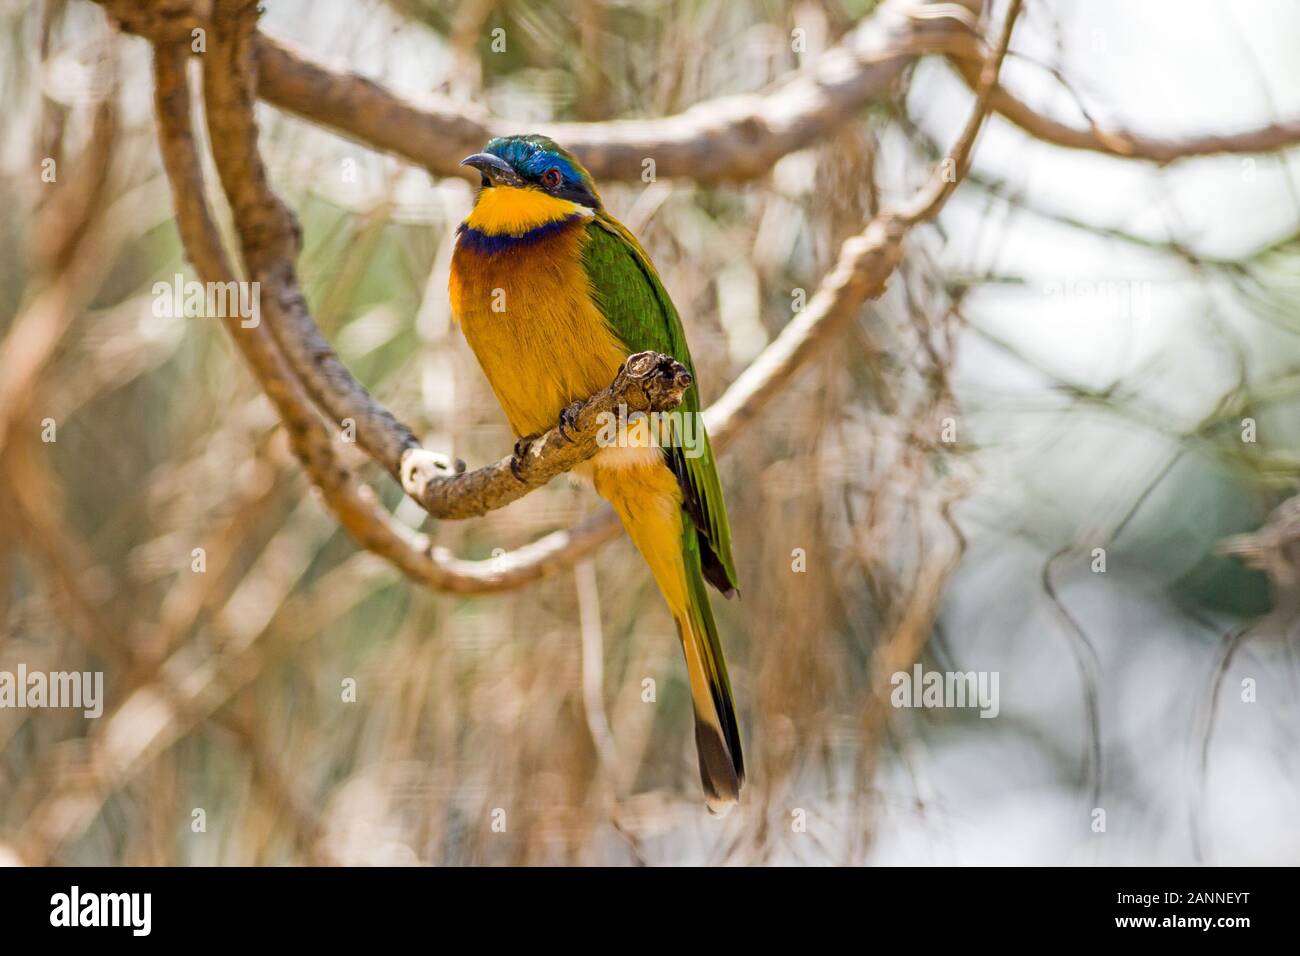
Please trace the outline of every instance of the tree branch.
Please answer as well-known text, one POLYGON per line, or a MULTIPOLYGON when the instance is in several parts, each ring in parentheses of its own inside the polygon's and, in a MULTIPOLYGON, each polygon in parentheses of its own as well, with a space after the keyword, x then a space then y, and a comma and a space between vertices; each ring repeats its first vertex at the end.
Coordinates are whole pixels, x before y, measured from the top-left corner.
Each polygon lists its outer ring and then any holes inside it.
POLYGON ((677 407, 692 379, 686 368, 669 356, 642 351, 627 358, 611 384, 582 404, 572 415, 572 425, 556 426, 528 441, 522 457, 510 456, 469 474, 452 477, 440 474, 446 467, 443 457, 418 449, 409 449, 403 458, 401 479, 404 489, 432 514, 451 519, 480 516, 507 504, 595 455, 599 448, 598 437, 605 424, 616 417, 645 412, 665 412, 677 407))
MULTIPOLYGON (((645 158, 655 159, 657 175, 690 177, 700 182, 746 179, 761 175, 785 154, 807 147, 853 117, 864 103, 883 92, 919 55, 944 54, 972 90, 977 90, 987 57, 973 13, 960 3, 889 0, 812 65, 781 80, 764 92, 714 98, 673 116, 652 119, 539 125, 575 152, 599 181, 638 181, 645 158)), ((318 63, 285 42, 258 33, 253 40, 259 70, 258 95, 267 102, 372 148, 398 156, 439 176, 468 176, 458 161, 493 136, 530 129, 450 98, 430 97, 418 105, 357 74, 318 63)), ((992 93, 992 109, 1035 138, 1064 147, 1165 164, 1195 156, 1276 152, 1300 145, 1300 119, 1224 134, 1196 134, 1174 139, 1152 138, 1129 130, 1081 129, 1039 113, 1000 85, 992 93)), ((98 0, 126 30, 156 41, 189 42, 191 31, 203 25, 187 0, 98 0)))
MULTIPOLYGON (((863 104, 884 92, 918 55, 946 51, 961 41, 969 14, 957 4, 926 4, 913 0, 886 0, 874 13, 807 67, 790 73, 763 92, 717 97, 669 117, 578 123, 519 124, 450 98, 430 96, 417 105, 358 74, 320 64, 286 43, 259 33, 252 40, 258 74, 256 94, 267 102, 377 150, 399 156, 437 175, 473 178, 458 162, 495 135, 543 130, 573 151, 598 181, 640 181, 645 159, 654 159, 656 176, 686 176, 700 182, 749 179, 763 174, 783 156, 809 146, 856 116, 863 104), (912 15, 920 8, 932 11, 924 16, 912 15)), ((145 0, 99 0, 127 31, 161 41, 189 43, 190 31, 204 25, 183 0, 165 0, 158 15, 145 0)))
MULTIPOLYGON (((584 406, 581 421, 586 427, 571 449, 553 429, 532 445, 515 478, 508 458, 469 475, 453 475, 451 465, 424 451, 348 374, 314 326, 292 269, 299 241, 294 217, 270 190, 256 150, 256 130, 252 116, 254 16, 249 2, 220 5, 204 70, 210 139, 250 271, 264 287, 266 328, 226 325, 285 421, 294 449, 344 528, 361 545, 387 558, 408 576, 437 590, 476 593, 509 589, 564 569, 617 535, 619 526, 610 511, 488 562, 461 561, 429 546, 427 539, 396 523, 336 457, 330 431, 312 406, 312 398, 339 420, 355 417, 359 442, 436 516, 460 517, 483 513, 522 495, 595 451, 589 430, 601 412, 622 400, 635 407, 636 396, 618 381, 584 406)), ((926 201, 925 207, 887 208, 842 247, 836 264, 808 303, 705 416, 715 447, 721 452, 868 299, 880 295, 902 256, 902 241, 911 226, 938 211, 943 202, 926 201)), ((189 125, 183 70, 184 46, 158 47, 160 136, 186 247, 205 280, 228 281, 231 275, 203 197, 202 177, 189 125)), ((972 142, 978 122, 962 138, 972 142)))
MULTIPOLYGON (((338 459, 330 430, 316 412, 291 363, 279 349, 267 322, 252 329, 230 320, 225 325, 286 424, 292 447, 342 525, 359 544, 387 558, 407 575, 435 589, 469 594, 514 588, 554 568, 547 546, 528 547, 514 560, 461 561, 431 550, 427 539, 396 523, 338 459)), ((399 468, 409 490, 448 516, 464 517, 500 507, 594 454, 603 415, 624 406, 629 411, 663 411, 676 406, 691 379, 678 364, 665 357, 642 353, 630 358, 612 385, 581 406, 565 436, 555 428, 534 440, 514 470, 509 458, 473 473, 448 476, 429 473, 430 458, 408 454, 399 468)), ((202 173, 190 125, 190 104, 183 46, 159 44, 154 53, 160 141, 184 244, 202 279, 212 282, 230 282, 234 274, 204 200, 202 173)), ((217 165, 245 162, 233 142, 241 133, 237 112, 246 101, 235 87, 248 79, 240 64, 240 28, 253 20, 242 5, 230 24, 214 24, 208 73, 209 129, 213 142, 224 141, 217 165)), ((295 240, 267 217, 264 208, 246 219, 247 205, 236 205, 236 218, 244 249, 260 250, 295 240)), ((301 295, 285 295, 272 283, 271 316, 283 301, 301 301, 301 295)), ((234 175, 228 164, 222 177, 234 175)), ((412 444, 407 453, 423 451, 412 444)))
MULTIPOLYGON (((1041 114, 1003 87, 999 86, 992 91, 991 102, 994 111, 1036 139, 1065 148, 1095 152, 1119 158, 1143 160, 1165 165, 1182 159, 1224 154, 1260 154, 1285 150, 1300 145, 1300 120, 1292 120, 1224 134, 1194 134, 1178 138, 1154 138, 1130 130, 1118 129, 1108 130, 1097 125, 1082 129, 1041 114)), ((972 90, 978 90, 985 57, 976 36, 972 35, 962 47, 949 55, 949 62, 972 90)))
POLYGON ((994 54, 983 61, 977 85, 975 105, 948 158, 936 170, 929 188, 920 193, 901 214, 907 221, 913 223, 931 218, 946 202, 969 171, 970 157, 975 141, 989 111, 994 93, 998 88, 998 77, 1009 46, 1011 35, 1022 8, 1022 0, 1012 0, 994 54))
MULTIPOLYGON (((761 93, 724 96, 699 103, 679 114, 663 118, 540 124, 541 129, 575 153, 598 181, 640 180, 646 158, 654 159, 656 176, 688 176, 699 182, 749 179, 764 174, 781 157, 808 146, 855 116, 865 102, 883 93, 920 52, 942 47, 955 22, 951 17, 915 18, 908 15, 916 0, 889 0, 808 67, 794 72, 761 93)), ((418 107, 354 73, 331 70, 276 40, 260 34, 256 41, 260 96, 270 103, 371 146, 407 159, 440 176, 467 176, 458 161, 495 135, 535 131, 516 122, 498 118, 448 99, 434 99, 418 107)))
POLYGON ((1286 610, 1293 614, 1300 605, 1300 495, 1284 500, 1272 511, 1264 525, 1256 531, 1232 536, 1222 541, 1217 549, 1218 554, 1237 557, 1246 567, 1265 572, 1273 585, 1279 605, 1287 604, 1286 610))

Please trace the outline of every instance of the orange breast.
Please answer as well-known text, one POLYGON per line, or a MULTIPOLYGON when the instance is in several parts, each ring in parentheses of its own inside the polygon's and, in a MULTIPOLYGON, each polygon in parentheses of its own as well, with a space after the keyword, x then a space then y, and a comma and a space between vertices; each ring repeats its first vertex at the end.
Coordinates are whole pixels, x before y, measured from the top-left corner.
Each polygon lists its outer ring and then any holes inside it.
POLYGON ((572 402, 588 397, 608 385, 628 353, 592 302, 589 285, 581 260, 581 245, 585 238, 585 222, 578 221, 543 240, 492 255, 470 251, 458 244, 452 260, 449 292, 452 309, 517 437, 535 434, 554 425, 561 411, 572 402))

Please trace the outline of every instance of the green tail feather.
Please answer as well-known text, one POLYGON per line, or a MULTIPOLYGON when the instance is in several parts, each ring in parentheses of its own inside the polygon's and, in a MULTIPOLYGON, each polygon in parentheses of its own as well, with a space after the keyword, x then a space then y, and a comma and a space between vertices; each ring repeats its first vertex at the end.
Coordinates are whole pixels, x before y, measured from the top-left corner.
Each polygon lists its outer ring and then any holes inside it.
MULTIPOLYGON (((745 773, 737 718, 723 652, 708 597, 696 532, 689 522, 684 522, 683 550, 688 596, 687 621, 678 621, 678 630, 684 644, 689 640, 700 665, 708 696, 705 700, 695 699, 695 732, 702 784, 711 810, 721 812, 738 800, 745 773)), ((688 668, 692 663, 692 654, 687 652, 688 668)))

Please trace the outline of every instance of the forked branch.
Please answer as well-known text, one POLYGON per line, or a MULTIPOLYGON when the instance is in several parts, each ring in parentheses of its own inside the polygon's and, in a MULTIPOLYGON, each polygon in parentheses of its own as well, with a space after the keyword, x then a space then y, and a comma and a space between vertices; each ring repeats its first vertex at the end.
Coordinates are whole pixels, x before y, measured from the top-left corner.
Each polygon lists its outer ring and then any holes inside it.
MULTIPOLYGON (((352 417, 360 445, 436 517, 467 517, 503 506, 593 454, 601 413, 623 403, 631 410, 663 410, 632 375, 625 374, 583 406, 571 442, 554 429, 534 441, 521 461, 505 460, 468 474, 430 453, 353 379, 316 328, 299 287, 294 266, 300 241, 296 219, 271 190, 258 150, 254 117, 256 8, 246 0, 218 1, 211 24, 211 40, 203 60, 206 113, 215 162, 236 223, 242 255, 251 277, 262 284, 264 324, 251 330, 230 322, 227 327, 285 422, 296 453, 342 525, 359 544, 383 556, 409 576, 435 589, 467 594, 510 589, 571 565, 617 534, 617 523, 610 512, 487 562, 462 561, 431 547, 427 538, 398 525, 340 460, 334 445, 335 428, 352 417)), ((936 215, 953 190, 945 177, 910 205, 883 210, 860 234, 845 242, 835 265, 809 302, 705 416, 719 452, 870 299, 880 295, 902 256, 902 242, 912 225, 936 215)), ((185 36, 157 41, 159 132, 185 247, 204 280, 228 281, 234 276, 205 203, 201 169, 190 125, 185 36)), ((982 96, 955 149, 960 173, 990 104, 982 96)), ((1010 31, 1008 26, 993 63, 1000 63, 1010 31)), ((133 24, 152 36, 143 20, 133 24)))

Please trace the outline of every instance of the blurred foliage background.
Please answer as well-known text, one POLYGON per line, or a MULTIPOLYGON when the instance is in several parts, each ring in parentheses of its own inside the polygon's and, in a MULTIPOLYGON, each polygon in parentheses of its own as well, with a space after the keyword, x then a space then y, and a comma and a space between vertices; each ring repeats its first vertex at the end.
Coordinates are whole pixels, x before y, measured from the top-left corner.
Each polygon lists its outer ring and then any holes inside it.
MULTIPOLYGON (((721 461, 744 598, 717 602, 751 766, 745 804, 723 821, 707 817, 698 792, 687 685, 671 621, 633 548, 622 538, 576 570, 502 596, 430 594, 352 544, 312 494, 267 403, 215 320, 156 317, 152 283, 193 276, 182 256, 157 152, 146 44, 115 33, 91 2, 1 2, 0 329, 10 382, 0 381, 0 670, 104 670, 106 714, 0 709, 0 853, 29 863, 242 864, 1297 862, 1296 629, 1266 576, 1221 551, 1224 538, 1259 528, 1300 474, 1296 156, 1210 157, 1161 167, 1045 146, 995 116, 980 141, 972 174, 937 223, 917 230, 892 285, 721 461), (888 674, 917 660, 927 668, 1000 673, 1000 714, 888 709, 888 674), (83 193, 98 230, 85 264, 61 262, 58 227, 83 193), (25 324, 52 274, 88 290, 46 321, 25 324), (612 750, 593 745, 593 722, 608 721, 612 750), (187 707, 167 701, 168 685, 188 686, 187 707), (33 353, 47 356, 25 378, 14 372, 33 353), (41 181, 44 159, 57 159, 58 182, 41 181)), ((262 28, 400 91, 449 93, 518 123, 669 115, 713 96, 758 89, 819 55, 876 5, 863 2, 271 1, 262 28)), ((769 343, 879 204, 920 186, 970 110, 971 95, 941 62, 924 59, 850 123, 751 182, 702 187, 687 180, 602 185, 604 201, 646 244, 686 322, 707 403, 769 343)), ((431 446, 478 465, 503 455, 512 437, 447 308, 450 246, 473 192, 259 105, 262 153, 304 228, 303 281, 317 321, 357 377, 431 446)), ((1005 69, 1006 82, 1041 110, 1082 123, 1092 114, 1155 135, 1236 129, 1300 112, 1300 66, 1280 39, 1300 29, 1300 12, 1281 2, 1237 12, 1209 2, 1131 4, 1030 3, 1005 69)), ((454 554, 485 559, 572 524, 600 504, 590 492, 560 480, 487 518, 427 529, 454 554)), ((372 484, 401 520, 419 526, 423 515, 377 472, 372 484)))

